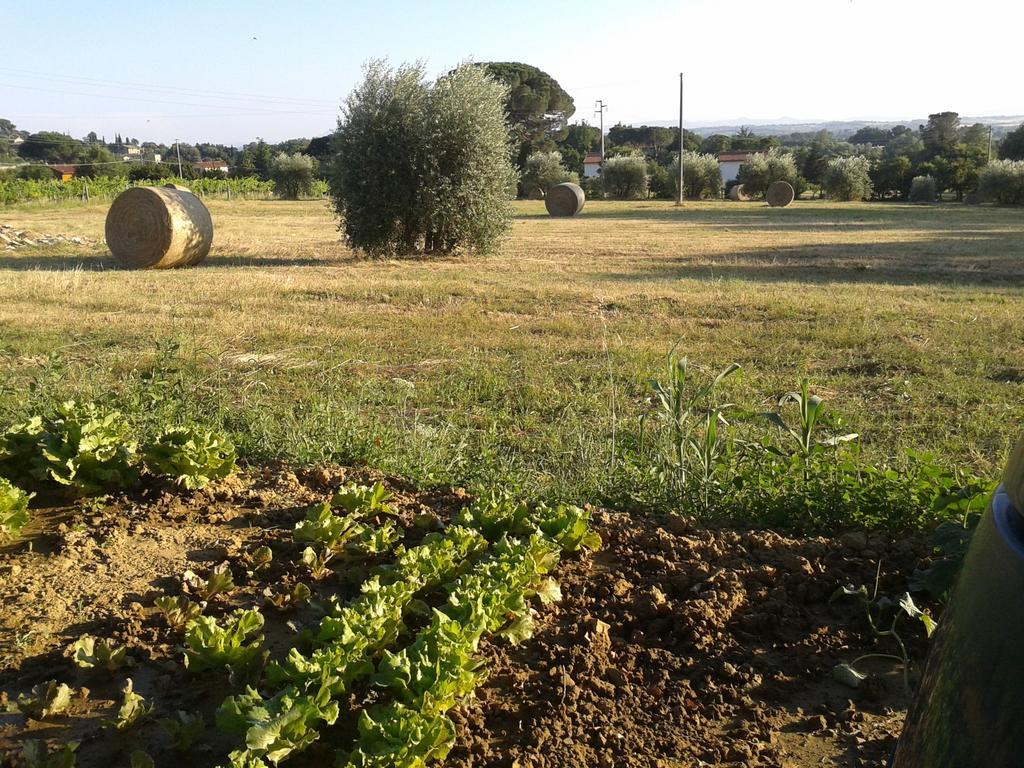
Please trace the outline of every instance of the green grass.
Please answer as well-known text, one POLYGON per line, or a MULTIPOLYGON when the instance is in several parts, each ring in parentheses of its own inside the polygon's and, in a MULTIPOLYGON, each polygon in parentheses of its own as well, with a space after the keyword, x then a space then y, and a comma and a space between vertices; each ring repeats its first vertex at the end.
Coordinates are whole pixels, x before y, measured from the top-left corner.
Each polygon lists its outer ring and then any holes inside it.
MULTIPOLYGON (((806 374, 850 427, 863 435, 865 457, 877 462, 912 448, 935 453, 946 463, 995 474, 1024 417, 1024 222, 1019 211, 986 207, 800 203, 782 211, 751 204, 590 203, 576 220, 549 220, 540 203, 522 203, 510 240, 497 256, 430 261, 364 261, 342 247, 326 203, 216 202, 210 203, 216 229, 214 252, 201 267, 187 271, 129 273, 112 270, 103 248, 0 251, 0 423, 72 396, 114 402, 153 432, 168 421, 197 422, 229 431, 248 460, 364 462, 422 483, 510 485, 533 497, 595 501, 624 498, 619 452, 634 439, 647 388, 673 344, 708 372, 737 360, 745 371, 725 384, 727 397, 752 408, 764 408, 806 374)), ((0 221, 33 230, 101 237, 105 205, 0 208, 0 221)))

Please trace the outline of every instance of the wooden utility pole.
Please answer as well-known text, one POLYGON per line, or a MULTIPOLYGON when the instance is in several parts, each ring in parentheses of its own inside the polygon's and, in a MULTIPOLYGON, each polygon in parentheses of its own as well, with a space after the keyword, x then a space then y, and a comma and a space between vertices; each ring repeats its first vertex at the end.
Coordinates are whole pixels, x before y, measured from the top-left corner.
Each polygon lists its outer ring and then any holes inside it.
POLYGON ((677 205, 682 206, 684 198, 684 173, 683 166, 684 144, 684 131, 683 127, 684 107, 684 75, 680 72, 679 109, 679 161, 678 178, 677 205))
POLYGON ((180 153, 179 140, 176 139, 175 143, 175 147, 177 156, 177 161, 179 173, 179 178, 183 178, 182 171, 182 166, 181 162, 180 153))
POLYGON ((600 117, 600 153, 602 167, 605 156, 605 137, 603 125, 603 119, 605 111, 608 109, 608 105, 602 100, 597 100, 595 112, 600 117))

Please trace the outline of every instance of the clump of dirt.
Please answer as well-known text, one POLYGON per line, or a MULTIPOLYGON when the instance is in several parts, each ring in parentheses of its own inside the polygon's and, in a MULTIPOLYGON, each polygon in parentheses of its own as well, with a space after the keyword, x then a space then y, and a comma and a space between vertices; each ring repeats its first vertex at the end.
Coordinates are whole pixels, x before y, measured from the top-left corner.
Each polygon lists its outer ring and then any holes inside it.
POLYGON ((15 250, 21 248, 35 246, 47 246, 59 244, 69 244, 87 246, 95 245, 96 241, 86 237, 78 236, 70 236, 62 234, 40 234, 25 230, 21 230, 7 224, 0 224, 0 246, 6 250, 15 250))
MULTIPOLYGON (((894 543, 857 533, 843 539, 789 538, 767 531, 744 532, 695 528, 679 517, 660 525, 621 514, 606 513, 597 517, 606 548, 592 558, 567 563, 559 574, 565 601, 545 616, 533 641, 519 648, 489 647, 492 676, 475 703, 458 713, 459 744, 445 765, 517 768, 730 765, 734 766, 883 765, 901 726, 907 700, 900 676, 885 668, 864 689, 851 690, 832 679, 832 668, 876 646, 862 612, 855 603, 828 603, 838 585, 874 583, 878 561, 882 560, 881 589, 904 592, 906 578, 927 548, 914 538, 894 543)), ((923 640, 910 640, 917 658, 923 656, 923 640)))
MULTIPOLYGON (((458 729, 458 742, 445 767, 557 768, 583 766, 693 766, 882 765, 902 722, 907 697, 896 669, 879 667, 869 685, 850 690, 831 678, 832 667, 877 647, 857 603, 828 601, 841 584, 873 584, 879 561, 881 590, 899 593, 928 547, 916 537, 894 542, 856 532, 836 538, 789 538, 767 531, 707 530, 676 516, 660 523, 619 513, 597 512, 594 526, 605 542, 600 553, 566 558, 557 574, 564 601, 540 611, 535 638, 515 648, 502 641, 482 645, 492 674, 476 697, 451 713, 458 729)), ((179 593, 186 568, 201 574, 227 562, 237 587, 207 604, 206 615, 220 616, 237 607, 259 607, 266 617, 266 647, 276 659, 319 622, 315 606, 272 608, 268 596, 285 594, 301 580, 319 597, 353 598, 370 565, 345 566, 316 582, 300 562, 290 533, 308 504, 322 501, 344 482, 385 480, 409 546, 452 517, 468 501, 463 490, 417 488, 367 471, 335 467, 254 469, 191 494, 170 486, 148 487, 128 495, 38 509, 24 541, 0 549, 0 707, 43 680, 57 679, 75 689, 70 712, 46 724, 0 713, 0 756, 14 757, 26 737, 81 741, 78 765, 89 768, 123 763, 130 749, 144 748, 160 763, 180 759, 154 722, 117 739, 98 725, 116 711, 126 675, 164 718, 178 710, 204 713, 208 724, 229 688, 223 679, 190 677, 182 667, 181 632, 172 632, 152 604, 157 595, 179 593), (72 666, 68 648, 85 633, 127 644, 133 668, 101 677, 72 666), (273 560, 254 573, 247 556, 261 544, 271 547, 273 560)), ((333 748, 349 743, 361 707, 377 695, 368 688, 341 702, 342 718, 310 753, 292 760, 298 767, 331 761, 333 748)), ((206 766, 220 763, 231 745, 210 725, 201 748, 189 754, 189 765, 206 766)), ((916 659, 923 656, 924 641, 911 629, 906 638, 916 659)))

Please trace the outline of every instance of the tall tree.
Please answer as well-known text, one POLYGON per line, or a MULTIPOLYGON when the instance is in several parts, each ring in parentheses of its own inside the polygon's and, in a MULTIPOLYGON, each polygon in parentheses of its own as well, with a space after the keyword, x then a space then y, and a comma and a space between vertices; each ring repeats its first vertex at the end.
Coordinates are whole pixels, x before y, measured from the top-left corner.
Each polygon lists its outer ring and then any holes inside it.
POLYGON ((929 115, 928 123, 920 128, 921 137, 928 155, 931 158, 951 155, 959 139, 960 120, 958 113, 949 111, 929 115))
POLYGON ((18 151, 22 158, 48 163, 74 163, 80 155, 83 146, 70 136, 61 133, 46 131, 42 131, 30 135, 20 146, 18 151))
POLYGON ((480 64, 491 77, 509 87, 505 107, 513 141, 518 147, 516 158, 518 166, 522 168, 527 157, 533 152, 551 148, 555 142, 565 138, 569 120, 575 112, 575 106, 572 98, 552 76, 534 66, 519 62, 491 62, 480 64))
POLYGON ((1024 124, 1021 124, 1018 128, 1008 134, 1003 140, 999 148, 999 157, 1003 159, 1016 160, 1024 160, 1024 124))

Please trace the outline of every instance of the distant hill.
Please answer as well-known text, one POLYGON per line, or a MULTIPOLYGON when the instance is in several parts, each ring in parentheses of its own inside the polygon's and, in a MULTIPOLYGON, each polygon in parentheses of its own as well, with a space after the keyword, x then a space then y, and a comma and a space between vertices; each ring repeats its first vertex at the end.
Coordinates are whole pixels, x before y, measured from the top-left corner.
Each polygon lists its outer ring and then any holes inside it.
MULTIPOLYGON (((758 135, 787 135, 793 133, 803 133, 827 130, 838 138, 847 138, 861 128, 868 126, 886 128, 902 125, 914 128, 928 121, 925 117, 902 120, 865 120, 823 121, 801 120, 790 118, 781 118, 777 120, 748 120, 740 118, 728 123, 687 123, 687 129, 703 136, 715 134, 734 135, 744 126, 758 135)), ((980 123, 994 126, 996 135, 1000 135, 1024 123, 1024 115, 1015 116, 985 116, 981 117, 961 116, 961 124, 968 125, 980 123)), ((635 125, 676 126, 679 122, 667 119, 633 123, 635 125)))

